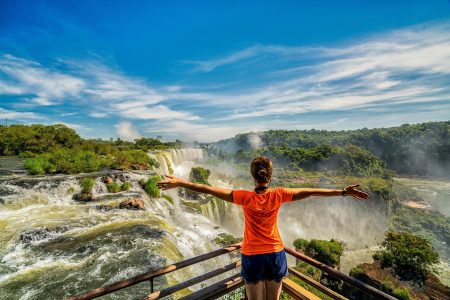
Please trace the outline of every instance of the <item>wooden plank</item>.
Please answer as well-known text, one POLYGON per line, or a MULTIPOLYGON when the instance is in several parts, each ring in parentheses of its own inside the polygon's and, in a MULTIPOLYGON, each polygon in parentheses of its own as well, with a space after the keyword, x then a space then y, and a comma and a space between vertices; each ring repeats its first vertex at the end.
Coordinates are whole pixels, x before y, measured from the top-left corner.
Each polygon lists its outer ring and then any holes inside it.
POLYGON ((285 247, 285 251, 289 254, 323 271, 332 276, 341 280, 373 296, 377 299, 392 300, 396 300, 398 299, 381 291, 352 277, 334 269, 326 265, 305 255, 290 248, 285 247))
POLYGON ((141 282, 149 280, 154 278, 174 271, 194 264, 200 262, 216 257, 220 255, 228 253, 240 248, 242 243, 239 243, 207 253, 170 265, 164 267, 157 270, 144 273, 128 279, 122 280, 104 287, 94 289, 85 293, 75 296, 67 298, 66 300, 82 300, 91 299, 116 291, 141 282))
POLYGON ((241 266, 241 261, 238 261, 218 269, 212 271, 194 278, 190 279, 178 284, 156 292, 152 293, 142 300, 153 300, 161 298, 174 293, 178 291, 198 283, 216 276, 236 268, 241 266))
POLYGON ((318 282, 307 276, 296 270, 291 267, 288 268, 290 273, 306 283, 311 286, 319 290, 333 299, 340 300, 347 300, 349 299, 345 297, 332 290, 318 282))
POLYGON ((320 298, 309 291, 308 291, 290 279, 286 277, 283 281, 282 286, 283 290, 288 294, 296 299, 307 300, 320 300, 320 298))
POLYGON ((236 289, 244 285, 244 280, 240 276, 240 274, 236 274, 203 289, 197 291, 191 294, 180 299, 181 300, 199 300, 212 299, 216 299, 220 297, 225 294, 227 294, 236 289))

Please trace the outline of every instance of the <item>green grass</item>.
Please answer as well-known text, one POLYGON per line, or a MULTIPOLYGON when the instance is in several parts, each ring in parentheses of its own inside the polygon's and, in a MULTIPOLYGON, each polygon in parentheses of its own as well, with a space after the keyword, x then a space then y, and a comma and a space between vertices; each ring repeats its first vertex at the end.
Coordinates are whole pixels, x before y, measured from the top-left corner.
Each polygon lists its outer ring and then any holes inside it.
POLYGON ((84 193, 91 193, 93 189, 94 185, 94 179, 90 177, 86 177, 81 179, 80 184, 82 189, 81 192, 84 193))
POLYGON ((122 191, 126 191, 130 190, 132 186, 130 182, 125 182, 121 184, 120 189, 122 191))
POLYGON ((108 192, 113 193, 117 193, 121 191, 121 185, 115 182, 107 184, 106 184, 108 192))
POLYGON ((157 198, 161 197, 160 193, 160 189, 158 188, 156 184, 160 181, 162 180, 160 176, 156 175, 156 176, 151 177, 146 180, 143 180, 139 181, 140 184, 148 195, 153 198, 157 198))

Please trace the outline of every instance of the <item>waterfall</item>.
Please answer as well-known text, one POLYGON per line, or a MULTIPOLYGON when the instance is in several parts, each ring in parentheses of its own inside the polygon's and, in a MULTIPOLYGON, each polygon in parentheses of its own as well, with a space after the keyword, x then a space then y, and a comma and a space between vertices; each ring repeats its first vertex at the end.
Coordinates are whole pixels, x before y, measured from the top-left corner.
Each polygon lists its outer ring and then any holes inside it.
MULTIPOLYGON (((211 251, 220 247, 213 243, 214 238, 227 231, 209 218, 201 214, 188 211, 182 206, 176 190, 162 192, 173 198, 173 204, 163 198, 151 198, 143 191, 138 182, 156 173, 160 175, 167 174, 172 170, 176 176, 187 178, 191 167, 201 163, 208 157, 201 149, 179 149, 148 154, 159 162, 160 167, 152 172, 108 172, 79 175, 35 176, 22 175, 12 178, 0 177, 0 290, 5 298, 39 299, 62 298, 139 274, 168 264, 211 251), (117 193, 109 193, 101 178, 106 173, 118 173, 122 179, 131 183, 131 190, 117 193), (73 194, 81 191, 80 180, 84 176, 94 177, 93 194, 97 201, 89 203, 79 203, 72 199, 73 194), (98 206, 113 205, 130 198, 143 199, 146 208, 142 211, 124 210, 100 210, 98 206)), ((217 266, 230 263, 229 256, 222 256, 165 276, 155 282, 157 288, 203 274, 217 266)), ((119 293, 122 298, 143 297, 148 291, 136 285, 119 293)), ((200 284, 191 289, 198 289, 200 284)))

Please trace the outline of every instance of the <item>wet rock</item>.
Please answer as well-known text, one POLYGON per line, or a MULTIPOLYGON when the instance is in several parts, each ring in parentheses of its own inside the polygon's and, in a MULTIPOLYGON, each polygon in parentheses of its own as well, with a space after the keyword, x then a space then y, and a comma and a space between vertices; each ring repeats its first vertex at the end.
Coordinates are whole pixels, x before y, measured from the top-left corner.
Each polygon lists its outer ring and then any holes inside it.
POLYGON ((19 237, 20 242, 25 243, 23 244, 28 244, 32 242, 38 241, 46 239, 50 239, 56 236, 57 234, 65 232, 71 229, 67 226, 62 226, 51 229, 44 227, 27 230, 22 232, 19 237))
POLYGON ((145 208, 144 201, 141 199, 136 198, 132 199, 125 200, 116 205, 98 205, 94 207, 97 209, 103 211, 108 211, 116 209, 121 209, 140 210, 144 210, 145 208))
POLYGON ((120 209, 125 209, 140 210, 144 210, 145 208, 144 202, 142 199, 138 199, 137 198, 133 199, 129 199, 121 202, 118 207, 120 209))
POLYGON ((103 205, 97 205, 94 207, 98 210, 103 211, 108 211, 119 208, 117 206, 103 205))
POLYGON ((116 174, 115 177, 115 179, 121 181, 121 182, 125 182, 130 180, 130 176, 127 174, 119 173, 121 174, 116 174))
POLYGON ((105 176, 101 179, 103 183, 108 184, 110 184, 114 182, 114 180, 113 175, 108 174, 108 175, 105 176))
POLYGON ((74 194, 73 199, 73 200, 81 202, 90 202, 95 201, 95 200, 92 193, 90 192, 84 192, 86 193, 81 192, 81 193, 74 194))

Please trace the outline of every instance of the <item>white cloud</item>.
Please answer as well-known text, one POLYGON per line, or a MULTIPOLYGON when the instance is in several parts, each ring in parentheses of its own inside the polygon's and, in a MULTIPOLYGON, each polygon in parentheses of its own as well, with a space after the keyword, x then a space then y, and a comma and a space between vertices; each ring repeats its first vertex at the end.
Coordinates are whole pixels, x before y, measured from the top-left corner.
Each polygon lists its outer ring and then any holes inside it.
POLYGON ((55 104, 66 97, 79 95, 85 86, 84 80, 76 77, 47 69, 35 62, 19 58, 9 55, 5 55, 0 58, 0 72, 7 76, 8 80, 4 82, 0 82, 0 94, 10 94, 14 95, 23 94, 32 94, 36 96, 30 100, 40 105, 51 105, 55 104))
POLYGON ((132 141, 141 137, 141 135, 138 130, 132 123, 128 122, 121 122, 116 126, 117 128, 116 132, 117 136, 125 140, 132 141))
POLYGON ((90 113, 89 116, 96 118, 106 118, 104 117, 108 116, 108 114, 100 112, 92 112, 94 113, 90 113))
POLYGON ((19 121, 26 120, 24 121, 40 120, 44 119, 44 117, 40 115, 33 112, 21 112, 9 110, 2 108, 0 108, 0 119, 8 119, 11 121, 19 121))

